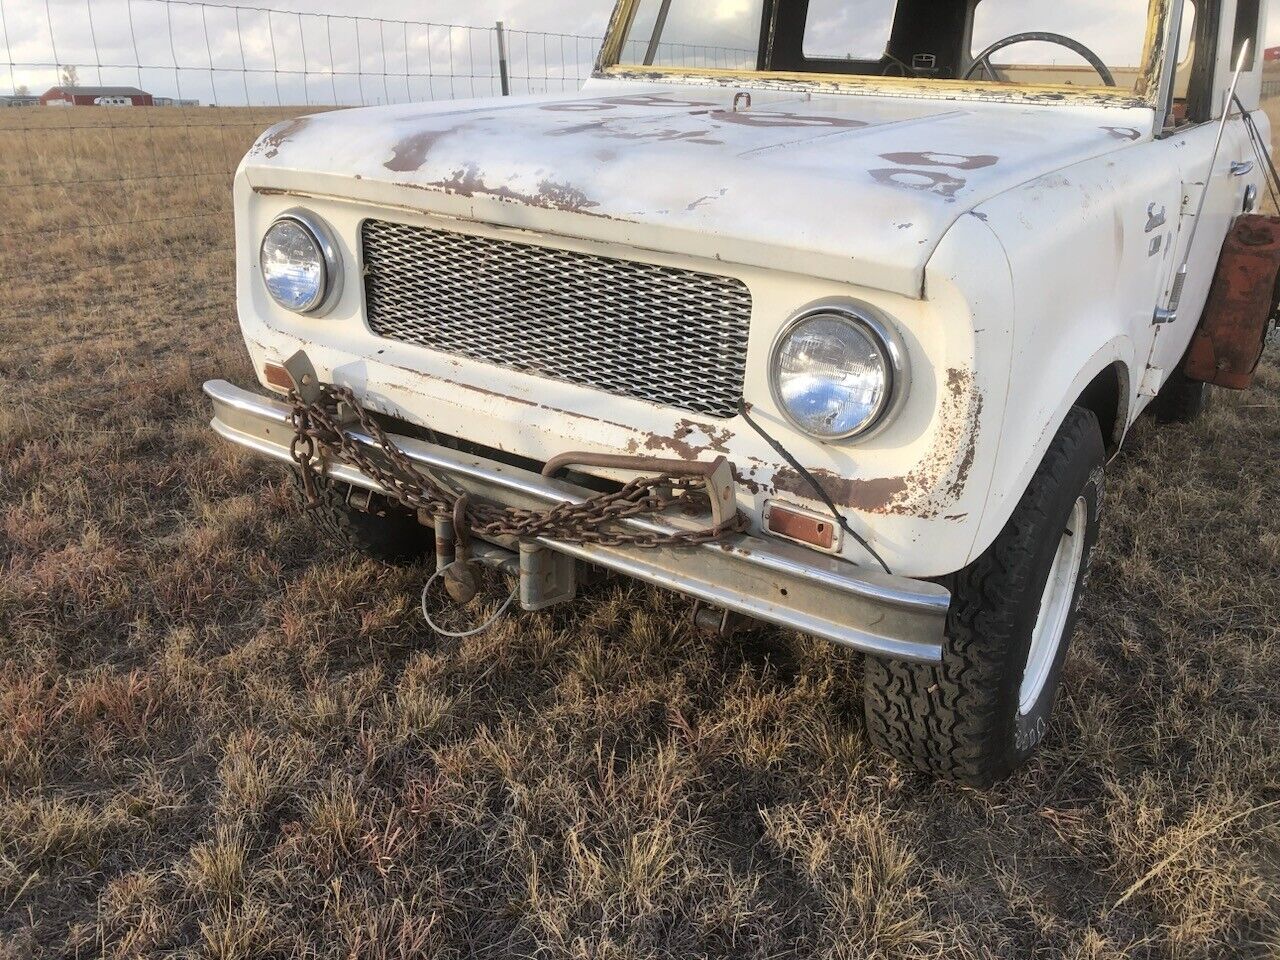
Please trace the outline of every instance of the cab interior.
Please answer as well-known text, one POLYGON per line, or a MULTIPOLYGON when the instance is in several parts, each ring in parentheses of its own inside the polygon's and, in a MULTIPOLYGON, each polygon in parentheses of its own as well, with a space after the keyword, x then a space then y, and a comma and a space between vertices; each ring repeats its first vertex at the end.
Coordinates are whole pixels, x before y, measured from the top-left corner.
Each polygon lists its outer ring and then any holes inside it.
MULTIPOLYGON (((1116 88, 1132 91, 1138 87, 1149 48, 1147 0, 1120 0, 1107 16, 1124 16, 1128 34, 1122 53, 1099 14, 1082 20, 1079 31, 1054 30, 1054 19, 1064 24, 1078 7, 1055 0, 865 0, 861 5, 842 0, 759 0, 747 5, 736 39, 740 58, 730 68, 797 74, 903 77, 1018 84, 1116 88), (984 57, 993 45, 1034 32, 1053 34, 1048 40, 1018 40, 984 57), (1016 31, 989 43, 1002 24, 1016 24, 1016 31), (746 34, 759 28, 758 42, 746 34)), ((1213 114, 1212 92, 1223 17, 1221 0, 1184 0, 1176 82, 1167 125, 1174 128, 1210 120, 1213 114)), ((623 61, 645 66, 689 66, 667 60, 688 55, 679 51, 707 49, 724 37, 681 36, 682 24, 692 23, 699 13, 679 19, 679 5, 702 0, 638 0, 625 27, 634 52, 623 46, 623 61)), ((1235 47, 1257 34, 1261 0, 1236 0, 1235 47)))

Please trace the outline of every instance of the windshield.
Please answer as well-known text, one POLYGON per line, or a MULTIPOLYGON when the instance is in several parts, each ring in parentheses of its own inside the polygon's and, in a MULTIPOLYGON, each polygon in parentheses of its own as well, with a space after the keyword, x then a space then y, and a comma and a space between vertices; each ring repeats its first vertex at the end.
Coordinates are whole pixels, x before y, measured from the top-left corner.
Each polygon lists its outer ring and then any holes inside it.
POLYGON ((638 4, 623 50, 621 63, 650 66, 694 67, 744 70, 756 68, 764 6, 763 0, 748 0, 744 2, 708 3, 695 0, 643 0, 638 4))
MULTIPOLYGON (((615 20, 616 65, 623 68, 642 67, 695 72, 722 70, 970 81, 982 85, 1040 85, 1107 89, 1124 94, 1149 92, 1153 46, 1171 0, 812 0, 794 3, 762 0, 623 0, 615 20)), ((1183 36, 1190 36, 1195 7, 1188 1, 1183 36)))

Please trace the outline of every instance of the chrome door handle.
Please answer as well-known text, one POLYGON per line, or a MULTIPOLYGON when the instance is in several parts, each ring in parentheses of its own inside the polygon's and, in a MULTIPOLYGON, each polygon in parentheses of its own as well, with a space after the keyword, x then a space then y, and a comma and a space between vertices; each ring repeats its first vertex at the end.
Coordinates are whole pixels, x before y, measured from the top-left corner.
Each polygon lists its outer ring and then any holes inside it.
POLYGON ((1241 177, 1246 176, 1253 172, 1255 165, 1253 161, 1236 161, 1231 164, 1231 175, 1234 177, 1241 177))

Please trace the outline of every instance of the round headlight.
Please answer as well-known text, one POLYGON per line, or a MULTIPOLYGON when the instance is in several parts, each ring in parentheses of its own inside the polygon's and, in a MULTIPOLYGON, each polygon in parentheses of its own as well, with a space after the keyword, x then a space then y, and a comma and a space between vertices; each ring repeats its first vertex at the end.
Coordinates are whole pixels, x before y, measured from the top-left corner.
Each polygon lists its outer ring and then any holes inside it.
POLYGON ((310 313, 319 309, 328 299, 339 274, 333 245, 323 227, 293 214, 286 214, 275 221, 266 233, 262 244, 260 261, 265 284, 275 302, 286 309, 298 313, 310 313))
POLYGON ((807 310, 791 322, 773 350, 772 379, 775 398, 785 415, 802 431, 823 441, 837 441, 867 434, 883 422, 894 401, 901 364, 901 352, 885 325, 873 316, 841 306, 823 307, 807 310))

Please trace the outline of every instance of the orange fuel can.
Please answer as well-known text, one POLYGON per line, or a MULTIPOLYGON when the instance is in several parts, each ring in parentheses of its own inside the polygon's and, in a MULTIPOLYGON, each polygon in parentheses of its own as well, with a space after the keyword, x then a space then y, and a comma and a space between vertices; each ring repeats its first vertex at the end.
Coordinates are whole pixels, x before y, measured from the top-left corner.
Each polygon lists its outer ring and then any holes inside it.
POLYGON ((1227 236, 1204 316, 1192 342, 1184 368, 1188 378, 1235 390, 1246 390, 1251 387, 1264 350, 1268 328, 1275 318, 1280 297, 1280 218, 1260 215, 1247 215, 1240 218, 1227 236))

